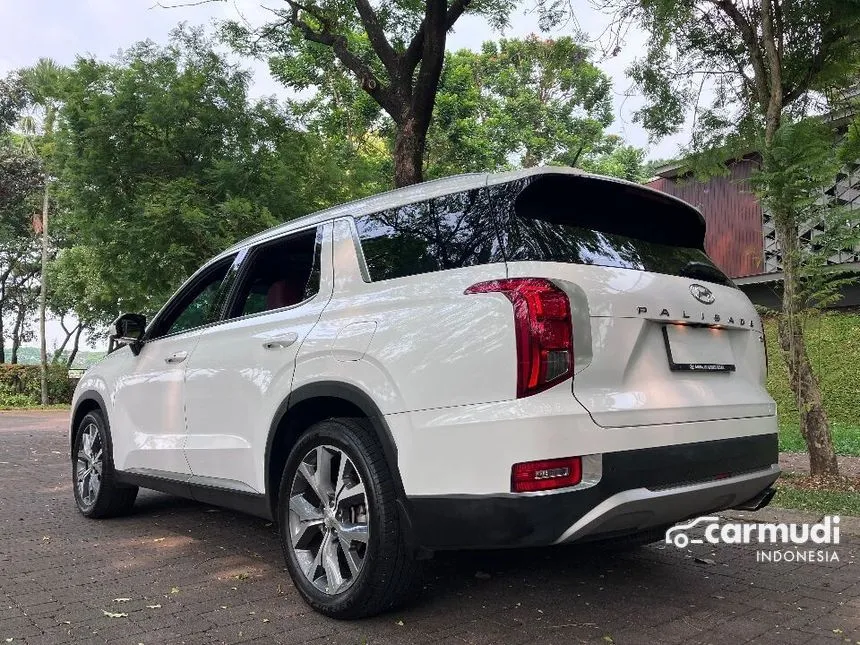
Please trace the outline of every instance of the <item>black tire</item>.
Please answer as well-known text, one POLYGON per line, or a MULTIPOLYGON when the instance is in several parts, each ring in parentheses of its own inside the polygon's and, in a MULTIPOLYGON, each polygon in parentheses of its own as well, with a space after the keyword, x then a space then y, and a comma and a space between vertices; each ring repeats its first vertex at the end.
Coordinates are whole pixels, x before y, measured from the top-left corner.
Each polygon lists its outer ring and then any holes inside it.
POLYGON ((380 445, 368 421, 357 418, 334 418, 319 422, 311 427, 299 438, 287 459, 281 481, 278 513, 281 541, 288 570, 303 599, 315 610, 327 616, 340 619, 352 619, 374 615, 403 605, 414 599, 421 590, 420 563, 415 560, 407 545, 397 506, 394 481, 380 445), (316 587, 302 570, 293 543, 290 526, 290 495, 300 465, 307 456, 321 446, 334 448, 343 452, 353 464, 364 485, 368 520, 368 538, 363 553, 363 564, 344 592, 329 593, 316 587))
POLYGON ((72 480, 75 500, 79 510, 84 516, 94 519, 106 518, 126 514, 133 507, 138 491, 138 487, 117 484, 110 446, 107 426, 101 411, 92 411, 83 417, 76 430, 72 460, 72 480), (86 452, 84 444, 90 436, 95 436, 91 451, 101 455, 100 464, 101 472, 97 492, 93 493, 91 488, 85 484, 83 493, 78 482, 79 472, 91 462, 79 456, 86 452))

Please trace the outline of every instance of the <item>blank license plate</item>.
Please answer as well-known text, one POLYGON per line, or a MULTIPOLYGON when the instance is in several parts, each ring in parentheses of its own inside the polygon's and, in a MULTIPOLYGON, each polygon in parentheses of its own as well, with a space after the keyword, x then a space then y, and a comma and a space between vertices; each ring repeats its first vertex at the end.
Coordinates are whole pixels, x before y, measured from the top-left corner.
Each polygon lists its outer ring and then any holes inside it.
POLYGON ((734 358, 727 330, 685 325, 664 325, 663 330, 670 369, 678 371, 692 371, 723 372, 735 370, 734 358))

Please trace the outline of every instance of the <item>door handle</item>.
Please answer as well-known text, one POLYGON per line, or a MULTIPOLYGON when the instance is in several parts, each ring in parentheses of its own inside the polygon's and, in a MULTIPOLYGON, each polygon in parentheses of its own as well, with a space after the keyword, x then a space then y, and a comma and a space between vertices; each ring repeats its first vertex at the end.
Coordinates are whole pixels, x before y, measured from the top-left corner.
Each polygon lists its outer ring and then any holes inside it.
POLYGON ((179 351, 169 356, 164 359, 166 363, 171 364, 181 363, 187 358, 188 354, 186 351, 179 351))
POLYGON ((298 337, 298 334, 294 332, 289 332, 287 333, 269 336, 262 344, 264 349, 279 349, 288 347, 297 341, 298 337))

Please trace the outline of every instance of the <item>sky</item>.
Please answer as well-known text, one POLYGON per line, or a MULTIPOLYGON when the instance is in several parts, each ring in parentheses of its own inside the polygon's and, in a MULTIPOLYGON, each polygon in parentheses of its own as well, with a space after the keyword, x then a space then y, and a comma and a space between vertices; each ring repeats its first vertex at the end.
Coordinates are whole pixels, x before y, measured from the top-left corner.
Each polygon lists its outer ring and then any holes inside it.
MULTIPOLYGON (((261 24, 269 15, 262 5, 278 6, 283 0, 223 0, 175 8, 163 8, 156 5, 156 0, 0 0, 0 24, 6 25, 0 45, 0 75, 21 67, 32 65, 41 57, 49 57, 61 64, 71 64, 79 54, 107 60, 136 41, 149 39, 161 44, 166 42, 170 30, 179 22, 208 25, 224 19, 245 19, 253 25, 261 24)), ((644 49, 646 34, 632 28, 617 56, 597 60, 597 65, 613 80, 615 121, 609 130, 620 135, 630 144, 646 149, 648 159, 672 158, 687 140, 689 130, 685 128, 677 135, 651 144, 645 131, 633 121, 633 113, 642 102, 640 96, 630 95, 630 81, 625 76, 625 69, 644 49)), ((478 49, 484 41, 500 37, 520 37, 539 32, 536 15, 523 11, 533 3, 527 0, 510 18, 510 27, 502 34, 490 28, 483 20, 467 16, 460 20, 448 38, 448 49, 478 49)), ((595 50, 601 51, 599 39, 609 22, 609 17, 593 8, 588 0, 572 0, 576 21, 560 28, 547 36, 571 35, 577 27, 594 40, 595 50)), ((264 62, 248 60, 244 63, 253 71, 254 80, 251 92, 254 97, 274 95, 286 97, 287 91, 272 79, 264 62)), ((60 337, 59 323, 50 323, 48 337, 49 347, 60 337)), ((162 0, 162 5, 181 4, 191 5, 194 0, 162 0)))

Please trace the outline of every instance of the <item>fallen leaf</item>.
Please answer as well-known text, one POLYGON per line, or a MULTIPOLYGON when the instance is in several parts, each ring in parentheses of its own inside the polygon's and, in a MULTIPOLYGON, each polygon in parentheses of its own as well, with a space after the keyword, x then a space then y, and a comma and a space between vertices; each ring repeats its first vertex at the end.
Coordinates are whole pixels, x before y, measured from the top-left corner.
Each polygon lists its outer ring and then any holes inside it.
POLYGON ((608 643, 614 643, 614 641, 611 636, 607 635, 603 637, 603 640, 608 643))
POLYGON ((157 538, 152 541, 154 542, 161 542, 165 540, 166 538, 164 537, 160 537, 162 538, 157 538))
POLYGON ((404 624, 405 623, 401 620, 399 620, 394 623, 399 626, 403 626, 404 624))
POLYGON ((128 614, 126 613, 112 612, 103 610, 103 614, 108 617, 113 618, 123 618, 128 616, 128 614))
POLYGON ((152 605, 147 605, 147 608, 152 609, 157 609, 162 607, 162 605, 160 604, 156 604, 152 605))
POLYGON ((270 620, 266 618, 262 619, 262 622, 265 623, 271 622, 270 621, 270 620))
POLYGON ((178 594, 180 591, 178 587, 172 587, 170 591, 171 594, 178 594))
POLYGON ((239 580, 245 580, 249 578, 250 576, 247 572, 243 572, 233 576, 234 579, 239 580))
POLYGON ((708 558, 701 558, 697 557, 693 559, 695 562, 700 563, 711 565, 715 565, 717 563, 713 560, 708 558))
POLYGON ((132 599, 128 597, 122 597, 118 598, 113 598, 113 602, 123 603, 128 602, 132 599))

